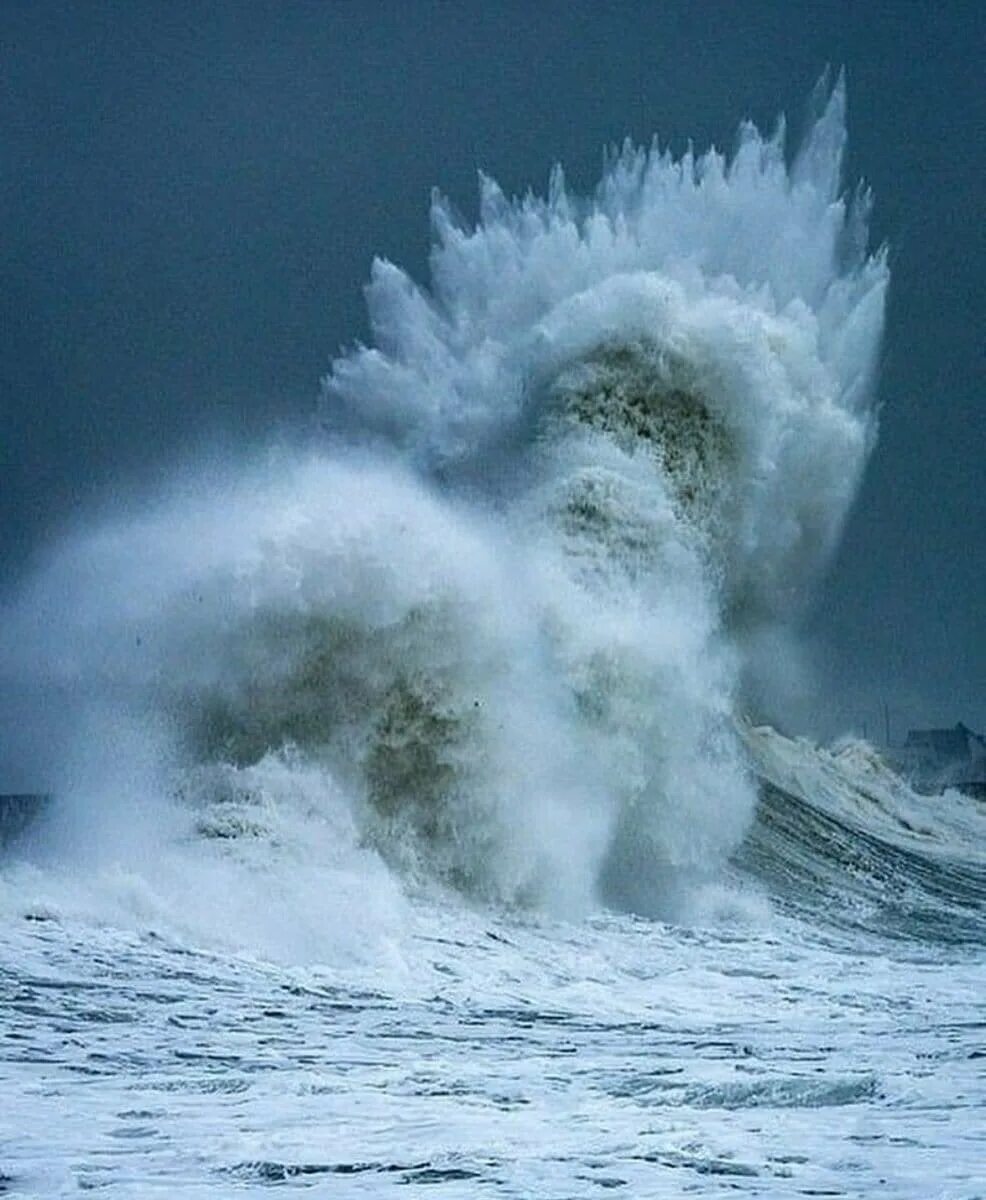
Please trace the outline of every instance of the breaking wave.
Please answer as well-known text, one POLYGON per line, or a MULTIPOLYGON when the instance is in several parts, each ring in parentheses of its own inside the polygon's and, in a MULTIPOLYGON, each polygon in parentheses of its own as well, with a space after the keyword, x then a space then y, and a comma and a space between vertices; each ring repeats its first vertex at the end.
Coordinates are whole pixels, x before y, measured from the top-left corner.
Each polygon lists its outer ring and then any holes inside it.
POLYGON ((848 740, 828 750, 801 739, 788 739, 768 727, 742 727, 742 734, 761 783, 757 818, 733 858, 734 865, 763 884, 778 908, 803 918, 856 931, 864 930, 888 937, 982 946, 986 933, 986 812, 976 800, 950 788, 932 801, 915 793, 866 741, 848 740))
POLYGON ((693 885, 718 877, 750 828, 758 773, 739 725, 745 674, 769 633, 795 618, 834 548, 876 433, 872 393, 888 278, 885 256, 866 252, 867 193, 842 194, 845 98, 842 81, 819 90, 817 113, 790 164, 782 122, 770 138, 744 123, 732 156, 625 147, 610 155, 594 195, 573 197, 556 167, 546 197, 511 200, 484 177, 476 227, 459 224, 441 196, 432 203, 431 287, 418 287, 393 263, 375 262, 367 292, 374 342, 338 359, 324 384, 320 446, 184 476, 159 502, 91 525, 61 543, 5 610, 3 686, 30 707, 35 767, 61 799, 64 844, 121 847, 124 829, 155 830, 140 859, 150 871, 162 844, 233 844, 252 869, 288 854, 295 874, 326 871, 354 909, 384 868, 482 899, 578 912, 599 903, 656 913, 680 912, 693 885))

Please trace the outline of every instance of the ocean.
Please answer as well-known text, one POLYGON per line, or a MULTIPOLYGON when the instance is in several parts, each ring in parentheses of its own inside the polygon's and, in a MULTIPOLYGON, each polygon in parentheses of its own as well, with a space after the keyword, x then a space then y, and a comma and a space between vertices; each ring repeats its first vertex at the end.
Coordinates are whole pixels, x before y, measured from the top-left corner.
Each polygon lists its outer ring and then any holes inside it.
POLYGON ((878 433, 875 387, 889 277, 886 251, 867 249, 868 192, 844 192, 845 86, 822 83, 805 138, 790 156, 782 122, 769 137, 744 124, 732 155, 614 147, 593 196, 573 196, 555 167, 546 197, 509 198, 483 177, 478 224, 463 224, 436 194, 429 287, 380 259, 367 288, 373 340, 340 355, 323 383, 318 437, 252 456, 191 463, 153 495, 122 494, 62 532, 2 605, 0 685, 24 716, 6 735, 50 798, 0 842, 0 1194, 226 1197, 270 1189, 336 1197, 391 1193, 470 1197, 710 1196, 985 1197, 986 809, 958 791, 918 796, 866 742, 849 736, 826 748, 767 723, 799 682, 796 625, 831 558, 878 433))

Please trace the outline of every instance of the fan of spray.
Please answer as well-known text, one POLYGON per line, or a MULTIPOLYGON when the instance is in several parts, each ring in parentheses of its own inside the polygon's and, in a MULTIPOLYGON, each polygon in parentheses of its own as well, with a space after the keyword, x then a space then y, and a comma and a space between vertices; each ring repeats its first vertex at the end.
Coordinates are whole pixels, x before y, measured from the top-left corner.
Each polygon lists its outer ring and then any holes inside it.
POLYGON ((344 811, 352 837, 413 876, 437 879, 476 896, 572 910, 599 901, 666 912, 692 881, 713 875, 743 835, 755 796, 734 726, 740 677, 756 635, 792 617, 832 552, 876 433, 870 396, 888 276, 884 255, 866 256, 867 195, 841 195, 845 97, 842 81, 821 91, 817 114, 792 164, 786 163, 783 125, 768 139, 744 124, 733 157, 625 148, 610 157, 594 196, 571 197, 557 168, 546 199, 509 200, 484 177, 477 226, 461 227, 436 197, 430 289, 418 287, 393 264, 376 262, 367 292, 374 342, 336 361, 324 387, 325 444, 317 451, 198 481, 139 517, 106 522, 63 543, 8 610, 3 633, 6 685, 40 697, 60 730, 80 730, 59 753, 64 794, 180 793, 203 832, 276 838, 282 815, 303 792, 305 811, 344 811), (111 773, 102 777, 106 731, 126 727, 111 773), (327 780, 322 801, 286 782, 299 772, 327 780))

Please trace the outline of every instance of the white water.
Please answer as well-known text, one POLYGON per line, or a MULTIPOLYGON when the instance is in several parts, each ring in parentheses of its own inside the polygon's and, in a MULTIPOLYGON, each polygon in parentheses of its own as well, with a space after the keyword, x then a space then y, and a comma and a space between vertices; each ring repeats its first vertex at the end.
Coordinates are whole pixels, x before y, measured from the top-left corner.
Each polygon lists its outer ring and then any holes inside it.
POLYGON ((755 793, 733 723, 751 650, 797 609, 832 550, 875 434, 870 387, 881 331, 887 266, 865 254, 866 197, 840 198, 844 87, 833 89, 789 170, 784 161, 783 127, 769 140, 744 125, 733 160, 625 149, 611 160, 593 199, 570 198, 556 168, 547 199, 510 203, 484 179, 479 226, 464 230, 436 198, 432 290, 421 290, 391 264, 377 262, 368 294, 375 344, 337 361, 325 384, 326 444, 318 451, 191 478, 155 505, 84 529, 61 545, 5 615, 3 658, 8 694, 39 697, 61 746, 45 746, 44 770, 92 848, 159 824, 166 842, 187 813, 170 798, 250 792, 273 785, 306 790, 322 819, 349 827, 406 876, 435 878, 469 894, 577 916, 602 902, 649 912, 678 912, 693 882, 713 879, 751 820, 755 793))
POLYGON ((876 433, 872 391, 888 279, 884 256, 866 254, 867 196, 841 197, 845 93, 841 83, 822 97, 805 142, 788 166, 782 128, 769 140, 745 125, 732 158, 622 150, 589 200, 570 196, 556 168, 546 200, 509 201, 484 179, 479 225, 464 229, 436 199, 430 289, 377 262, 368 292, 375 344, 339 359, 325 382, 319 447, 187 472, 163 495, 86 523, 60 542, 2 613, 0 686, 19 706, 19 760, 58 799, 0 864, 3 976, 10 1012, 2 1081, 24 1116, 8 1120, 0 1164, 26 1194, 66 1194, 80 1184, 132 1195, 200 1189, 213 1196, 276 1181, 330 1192, 442 1183, 449 1195, 587 1195, 601 1183, 652 1196, 728 1178, 758 1196, 843 1184, 846 1195, 926 1195, 936 1173, 964 1197, 976 1148, 972 1059, 982 864, 961 846, 982 824, 961 797, 949 832, 897 859, 899 827, 923 801, 888 783, 881 827, 867 767, 746 728, 747 682, 787 670, 773 659, 833 550, 876 433), (760 775, 786 791, 806 824, 753 826, 760 775), (966 891, 950 907, 921 874, 937 853, 966 891), (935 1121, 951 1110, 955 1136, 932 1145, 919 1097, 926 1077, 935 1121), (921 1019, 901 1032, 916 960, 922 963, 921 1019), (887 907, 890 887, 916 897, 921 929, 887 907), (849 1145, 856 1112, 866 1112, 880 1153, 849 1145), (899 1135, 916 1148, 902 1175, 883 1152, 899 1135), (929 1018, 938 1004, 957 1036, 944 1047, 929 1018), (948 1110, 946 1075, 966 1081, 967 1099, 948 1110), (840 855, 868 835, 865 871, 840 855), (893 949, 931 930, 940 941, 923 951, 893 949), (820 841, 814 819, 838 821, 839 837, 820 841), (939 1064, 922 1077, 908 1065, 916 1052, 939 1064), (834 1113, 830 1135, 817 1130, 816 1108, 834 1113))

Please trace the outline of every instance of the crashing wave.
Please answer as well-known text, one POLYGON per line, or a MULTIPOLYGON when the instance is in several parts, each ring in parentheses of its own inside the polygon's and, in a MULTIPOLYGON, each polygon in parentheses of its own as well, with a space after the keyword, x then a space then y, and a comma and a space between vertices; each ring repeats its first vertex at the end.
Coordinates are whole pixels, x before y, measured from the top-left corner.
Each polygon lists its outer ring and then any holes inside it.
MULTIPOLYGON (((97 742, 122 723, 129 732, 119 749, 203 804, 228 805, 228 772, 244 780, 274 758, 328 773, 326 804, 344 804, 364 843, 413 876, 436 878, 473 895, 570 910, 603 901, 649 911, 672 911, 682 889, 721 870, 748 828, 757 794, 736 719, 741 679, 759 632, 794 616, 834 548, 876 432, 871 395, 888 275, 884 254, 866 255, 867 194, 841 195, 845 94, 841 80, 825 95, 801 148, 788 166, 783 125, 767 139, 746 123, 732 157, 625 148, 610 156, 594 196, 572 197, 556 168, 546 197, 511 201, 483 178, 477 226, 457 225, 443 199, 434 199, 431 289, 417 287, 394 265, 377 261, 367 293, 375 343, 338 359, 324 386, 325 445, 307 454, 208 478, 150 511, 89 529, 60 546, 10 610, 3 635, 7 677, 74 713, 97 742), (216 799, 203 801, 201 781, 223 775, 216 799)), ((82 737, 64 757, 70 794, 89 755, 82 737)), ((201 830, 254 831, 227 807, 228 822, 202 818, 201 830)), ((118 760, 104 787, 136 786, 118 760)))
POLYGON ((734 857, 734 863, 763 883, 778 905, 812 920, 875 931, 885 936, 982 946, 986 930, 986 812, 974 799, 949 790, 930 803, 907 784, 868 743, 850 739, 830 749, 820 749, 804 739, 788 739, 769 727, 742 726, 741 732, 761 784, 757 818, 734 857))

